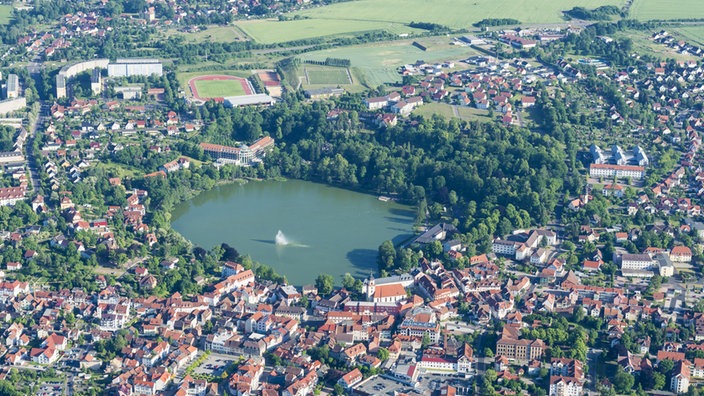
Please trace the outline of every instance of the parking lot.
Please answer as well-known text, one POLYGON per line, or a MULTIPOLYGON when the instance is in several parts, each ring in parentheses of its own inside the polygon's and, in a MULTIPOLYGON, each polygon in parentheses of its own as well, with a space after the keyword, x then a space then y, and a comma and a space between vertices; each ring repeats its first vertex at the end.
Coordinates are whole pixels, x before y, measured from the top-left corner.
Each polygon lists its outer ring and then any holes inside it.
POLYGON ((64 394, 63 389, 63 384, 59 383, 46 383, 41 386, 36 394, 39 396, 61 396, 64 394))
POLYGON ((222 354, 212 353, 199 367, 195 369, 194 374, 203 374, 217 376, 221 375, 224 370, 231 364, 239 360, 239 356, 228 355, 222 354))
POLYGON ((354 387, 355 392, 360 394, 375 395, 394 395, 397 393, 405 393, 409 395, 418 395, 423 394, 416 391, 411 387, 402 383, 386 378, 379 376, 371 377, 366 381, 354 387))

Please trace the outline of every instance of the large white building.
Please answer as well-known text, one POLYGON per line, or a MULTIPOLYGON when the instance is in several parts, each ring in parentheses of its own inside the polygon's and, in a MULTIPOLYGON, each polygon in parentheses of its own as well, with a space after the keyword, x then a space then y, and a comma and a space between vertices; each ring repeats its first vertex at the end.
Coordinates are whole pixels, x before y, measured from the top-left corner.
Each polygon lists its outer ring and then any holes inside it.
POLYGON ((640 166, 622 165, 600 164, 590 164, 590 177, 610 177, 626 178, 628 177, 638 179, 643 179, 645 172, 644 167, 640 166))
POLYGON ((582 393, 582 385, 580 381, 573 377, 553 376, 550 379, 549 396, 580 396, 582 393))
POLYGON ((7 79, 6 86, 6 98, 9 99, 17 98, 20 93, 19 79, 16 74, 9 74, 7 79))
POLYGON ((116 62, 108 64, 108 77, 148 76, 155 75, 162 76, 163 72, 162 63, 156 59, 121 59, 117 58, 116 62))
POLYGON ((652 258, 647 254, 622 254, 622 270, 635 270, 639 271, 644 270, 650 270, 654 266, 654 262, 652 258))

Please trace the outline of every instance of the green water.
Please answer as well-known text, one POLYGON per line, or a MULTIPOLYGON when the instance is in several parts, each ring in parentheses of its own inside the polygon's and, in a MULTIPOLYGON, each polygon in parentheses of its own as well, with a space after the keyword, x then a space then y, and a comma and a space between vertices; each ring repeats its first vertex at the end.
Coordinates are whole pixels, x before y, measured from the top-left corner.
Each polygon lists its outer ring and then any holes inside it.
POLYGON ((406 239, 412 234, 413 208, 392 202, 383 202, 372 196, 309 182, 291 180, 282 182, 270 181, 225 185, 203 193, 195 198, 176 207, 172 214, 172 227, 195 244, 208 249, 225 242, 243 254, 250 255, 254 260, 271 266, 295 285, 312 284, 319 273, 333 274, 337 284, 347 271, 354 276, 365 277, 376 270, 377 247, 385 240, 392 240, 397 243, 406 239), (276 244, 278 230, 282 232, 285 245, 276 244))

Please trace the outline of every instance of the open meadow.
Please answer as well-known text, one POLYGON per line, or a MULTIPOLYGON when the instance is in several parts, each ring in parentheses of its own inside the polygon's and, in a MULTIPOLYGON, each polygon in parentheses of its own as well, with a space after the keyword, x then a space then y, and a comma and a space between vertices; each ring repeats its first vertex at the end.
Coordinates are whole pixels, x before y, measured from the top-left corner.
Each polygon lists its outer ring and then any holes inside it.
POLYGON ((8 24, 10 21, 12 14, 13 8, 11 5, 7 5, 3 4, 4 5, 0 5, 0 24, 8 24))
POLYGON ((698 0, 634 0, 630 10, 630 17, 643 21, 654 20, 686 19, 693 18, 700 18, 704 17, 704 1, 698 0))
POLYGON ((172 29, 167 31, 167 37, 173 37, 180 36, 184 37, 187 42, 199 43, 200 42, 222 42, 245 41, 249 38, 236 26, 231 25, 227 26, 211 25, 207 25, 205 29, 194 33, 190 33, 180 32, 172 29))

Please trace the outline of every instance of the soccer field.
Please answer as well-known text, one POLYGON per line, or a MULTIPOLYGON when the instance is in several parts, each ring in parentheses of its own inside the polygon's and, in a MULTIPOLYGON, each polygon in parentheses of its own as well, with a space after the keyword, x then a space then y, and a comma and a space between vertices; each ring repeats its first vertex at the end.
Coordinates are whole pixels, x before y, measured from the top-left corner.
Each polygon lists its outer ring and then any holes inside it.
POLYGON ((215 98, 233 96, 240 96, 246 94, 239 80, 196 80, 195 84, 198 94, 201 98, 215 98))
POLYGON ((309 84, 323 84, 334 85, 353 84, 349 77, 347 68, 337 68, 333 67, 323 68, 317 68, 314 66, 306 65, 305 70, 306 76, 309 84))

